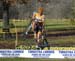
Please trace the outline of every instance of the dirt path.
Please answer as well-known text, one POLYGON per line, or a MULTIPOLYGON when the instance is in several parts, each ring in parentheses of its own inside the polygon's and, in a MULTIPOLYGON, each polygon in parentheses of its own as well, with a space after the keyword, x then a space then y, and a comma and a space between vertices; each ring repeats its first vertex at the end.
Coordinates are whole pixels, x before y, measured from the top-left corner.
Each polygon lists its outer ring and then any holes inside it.
MULTIPOLYGON (((75 30, 67 30, 65 31, 64 29, 63 31, 49 31, 50 30, 46 31, 46 36, 49 42, 50 46, 53 46, 54 47, 54 46, 58 46, 59 47, 59 46, 74 46, 75 45, 75 30), (71 40, 72 39, 71 37, 73 36, 73 40, 71 40), (67 38, 69 39, 67 40, 67 38), (71 37, 68 36, 71 36, 71 37), (63 41, 63 40, 65 40, 63 41), (66 40, 66 41, 65 41, 66 40)), ((11 35, 11 34, 6 34, 6 38, 5 41, 2 41, 3 38, 2 38, 2 34, 0 33, 0 49, 5 49, 8 48, 8 49, 14 49, 15 48, 15 44, 14 41, 15 41, 15 34, 11 35), (13 39, 12 41, 11 39, 13 39)), ((30 42, 30 43, 34 43, 32 42, 33 40, 32 41, 28 41, 29 40, 33 39, 33 33, 31 32, 27 36, 24 34, 24 32, 18 33, 18 37, 19 39, 18 40, 20 40, 20 42, 18 44, 26 44, 30 42), (27 41, 23 41, 23 39, 27 39, 27 41), (25 37, 27 37, 25 38, 25 37), (22 41, 21 41, 22 40, 22 41), (28 41, 28 42, 27 41, 28 41)))

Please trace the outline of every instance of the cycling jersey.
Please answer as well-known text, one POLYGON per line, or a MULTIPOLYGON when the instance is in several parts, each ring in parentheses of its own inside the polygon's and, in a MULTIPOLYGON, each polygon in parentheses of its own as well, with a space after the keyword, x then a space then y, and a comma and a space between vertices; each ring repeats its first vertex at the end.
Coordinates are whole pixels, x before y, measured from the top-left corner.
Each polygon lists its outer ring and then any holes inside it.
POLYGON ((44 15, 39 15, 39 13, 34 13, 33 15, 35 19, 33 20, 36 22, 43 22, 44 20, 44 15))
POLYGON ((39 15, 39 13, 34 13, 33 15, 35 19, 34 18, 35 23, 34 30, 36 32, 41 31, 42 32, 43 27, 44 15, 39 15))

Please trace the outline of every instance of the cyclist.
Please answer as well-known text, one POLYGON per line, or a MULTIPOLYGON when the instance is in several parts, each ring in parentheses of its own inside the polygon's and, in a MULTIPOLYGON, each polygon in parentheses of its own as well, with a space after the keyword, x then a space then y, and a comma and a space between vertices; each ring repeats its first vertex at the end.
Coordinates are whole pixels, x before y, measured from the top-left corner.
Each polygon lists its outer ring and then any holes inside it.
POLYGON ((37 44, 36 48, 37 47, 38 48, 40 44, 40 36, 42 35, 44 23, 45 15, 44 17, 43 11, 44 11, 42 7, 39 7, 38 10, 38 12, 35 12, 32 17, 33 21, 32 22, 32 28, 34 32, 34 39, 36 40, 37 44))

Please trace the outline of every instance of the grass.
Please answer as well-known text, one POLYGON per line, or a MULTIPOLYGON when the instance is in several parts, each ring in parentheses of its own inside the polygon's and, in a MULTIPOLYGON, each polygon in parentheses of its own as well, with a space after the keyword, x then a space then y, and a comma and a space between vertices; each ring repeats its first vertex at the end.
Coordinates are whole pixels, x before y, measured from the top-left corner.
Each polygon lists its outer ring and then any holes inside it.
MULTIPOLYGON (((67 29, 68 30, 68 29, 75 29, 75 22, 73 22, 73 24, 71 23, 70 19, 47 19, 45 20, 45 24, 46 24, 46 30, 57 30, 58 29, 58 30, 67 29)), ((75 46, 75 36, 56 36, 54 37, 54 36, 48 37, 48 41, 51 44, 52 48, 53 46, 60 46, 60 47, 62 46, 62 47, 65 46, 68 47, 68 46, 71 46, 74 47, 75 46)), ((16 21, 15 20, 12 20, 10 22, 10 24, 13 23, 13 27, 10 28, 10 31, 11 33, 15 33, 16 32, 16 29, 18 32, 23 32, 26 28, 28 25, 30 21, 30 20, 16 20, 16 21), (17 28, 14 28, 15 25, 17 28)), ((35 44, 33 43, 33 39, 31 40, 31 39, 27 39, 23 41, 22 38, 20 39, 20 38, 18 39, 18 45, 26 45, 30 43, 32 44, 35 44)), ((7 44, 7 40, 4 41, 2 41, 2 39, 0 39, 0 43, 4 45, 3 43, 4 43, 8 45, 11 44, 12 42, 11 42, 11 38, 10 41, 8 42, 9 44, 7 44), (6 41, 6 42, 5 42, 6 41)), ((0 26, 1 28, 0 28, 0 33, 4 33, 2 32, 2 25, 4 24, 2 22, 0 22, 0 26)), ((12 40, 13 42, 16 41, 14 39, 12 40)), ((55 31, 53 31, 54 33, 55 31)), ((51 32, 49 32, 51 34, 51 32)))
MULTIPOLYGON (((46 25, 49 26, 64 26, 68 25, 71 26, 72 24, 70 20, 71 19, 46 19, 45 22, 46 25)), ((28 25, 30 21, 31 20, 16 20, 12 19, 14 20, 11 19, 10 24, 13 23, 14 26, 19 27, 23 27, 28 26, 28 25)), ((3 25, 3 22, 0 22, 0 27, 4 26, 3 25)), ((73 22, 74 23, 75 25, 75 22, 73 22)))
MULTIPOLYGON (((72 51, 72 49, 75 50, 74 45, 75 47, 75 36, 63 36, 65 37, 60 36, 58 37, 50 37, 49 36, 48 41, 52 46, 56 46, 55 47, 50 47, 51 50, 62 50, 69 49, 70 47, 67 47, 69 46, 71 46, 71 49, 72 51), (68 46, 64 47, 57 47, 57 46, 68 46)), ((60 29, 75 29, 75 25, 73 21, 73 24, 71 23, 69 19, 68 20, 64 19, 63 20, 57 19, 59 20, 54 19, 50 19, 49 21, 49 19, 45 21, 46 27, 46 29, 50 29, 48 30, 53 29, 53 30, 60 29)), ((36 59, 26 58, 0 58, 0 61, 75 61, 75 59, 66 59, 68 58, 64 59, 47 59, 39 58, 41 59, 34 58, 36 59)), ((12 25, 16 25, 18 31, 20 32, 24 30, 27 26, 29 24, 29 20, 27 21, 13 21, 9 22, 14 24, 12 25)), ((34 40, 28 39, 24 40, 24 41, 19 39, 18 42, 19 46, 20 44, 19 48, 26 49, 30 47, 22 46, 23 43, 23 45, 28 44, 28 46, 30 42, 32 45, 33 41, 34 40)), ((11 47, 11 45, 14 47, 13 45, 15 44, 14 41, 15 41, 14 39, 11 43, 11 40, 7 42, 7 40, 4 41, 0 40, 0 47, 2 43, 5 49, 6 48, 9 46, 11 47)), ((2 29, 1 29, 3 25, 1 21, 0 24, 0 34, 2 31, 2 29)), ((11 30, 10 28, 11 32, 15 32, 15 28, 11 28, 11 30)), ((47 50, 47 48, 44 48, 44 50, 47 50)), ((33 48, 34 50, 34 45, 33 48)))
MULTIPOLYGON (((75 47, 75 36, 60 36, 58 37, 48 37, 47 39, 50 45, 50 49, 53 50, 51 49, 56 49, 58 47, 59 50, 59 48, 62 49, 60 48, 64 49, 61 47, 75 47), (56 48, 54 48, 55 46, 56 48)), ((30 49, 30 45, 32 50, 33 48, 35 50, 36 49, 35 46, 36 43, 35 43, 33 38, 28 39, 30 38, 20 39, 19 37, 18 42, 18 44, 17 48, 19 49, 23 49, 27 50, 30 49)), ((3 41, 4 40, 0 40, 0 48, 3 49, 8 49, 6 48, 10 49, 14 49, 15 47, 15 39, 6 39, 3 41)), ((43 49, 46 50, 48 48, 43 49)), ((75 50, 75 49, 74 48, 74 50, 75 50)))
POLYGON ((55 37, 47 39, 50 40, 48 42, 52 44, 56 44, 61 46, 73 46, 74 43, 75 45, 75 41, 73 40, 75 40, 75 36, 60 36, 62 37, 58 36, 60 37, 55 37), (66 44, 67 44, 68 45, 66 45, 66 44), (72 44, 73 45, 71 45, 71 44, 72 44))
MULTIPOLYGON (((74 51, 75 49, 74 50, 75 44, 75 36, 63 36, 65 37, 61 36, 62 37, 58 36, 60 37, 52 37, 48 38, 48 41, 50 45, 49 50, 52 49, 50 50, 56 49, 57 49, 57 48, 61 50, 62 49, 70 49, 67 47, 73 47, 74 51)), ((20 41, 19 39, 18 43, 18 47, 16 48, 21 49, 26 49, 24 50, 32 49, 36 50, 35 43, 34 44, 33 40, 29 39, 24 40, 26 41, 20 41), (31 47, 30 48, 30 46, 31 46, 31 47)), ((45 46, 44 50, 48 50, 47 46, 46 48, 45 46)))
MULTIPOLYGON (((73 22, 69 19, 46 19, 45 22, 45 29, 48 30, 62 30, 66 29, 67 30, 71 29, 75 29, 75 21, 73 22)), ((16 31, 15 30, 15 26, 18 32, 22 32, 28 27, 30 20, 19 20, 9 19, 11 20, 10 23, 10 31, 11 33, 15 33, 16 31)), ((3 22, 0 22, 0 32, 2 32, 2 30, 3 22)))
POLYGON ((55 59, 45 58, 47 59, 43 58, 0 58, 0 61, 75 61, 75 59, 66 59, 68 58, 64 59, 55 59))

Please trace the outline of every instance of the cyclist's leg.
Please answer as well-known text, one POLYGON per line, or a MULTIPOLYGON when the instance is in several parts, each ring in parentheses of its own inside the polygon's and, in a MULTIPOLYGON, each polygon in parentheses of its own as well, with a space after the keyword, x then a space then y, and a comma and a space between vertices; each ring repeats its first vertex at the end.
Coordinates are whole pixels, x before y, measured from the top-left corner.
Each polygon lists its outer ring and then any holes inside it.
POLYGON ((35 31, 33 30, 37 27, 35 27, 36 25, 34 21, 33 21, 31 25, 32 27, 32 31, 35 31))
POLYGON ((38 41, 38 45, 41 46, 41 42, 42 30, 42 26, 38 26, 38 30, 37 37, 38 40, 36 41, 38 41))
POLYGON ((40 42, 41 31, 40 30, 37 34, 37 38, 39 40, 37 40, 39 44, 40 42))
POLYGON ((37 42, 36 46, 37 50, 39 47, 39 50, 41 45, 40 42, 40 38, 41 32, 39 32, 41 31, 37 32, 37 40, 36 44, 37 42))
POLYGON ((39 26, 35 25, 34 30, 34 40, 36 43, 36 48, 38 48, 38 40, 37 42, 38 38, 37 40, 38 28, 38 27, 39 26))
POLYGON ((37 43, 37 34, 38 33, 34 32, 34 39, 37 43))

